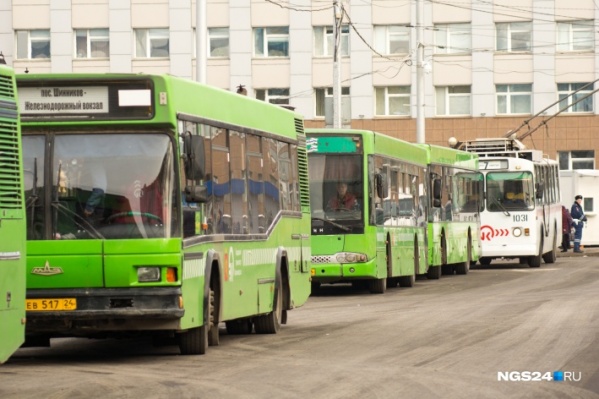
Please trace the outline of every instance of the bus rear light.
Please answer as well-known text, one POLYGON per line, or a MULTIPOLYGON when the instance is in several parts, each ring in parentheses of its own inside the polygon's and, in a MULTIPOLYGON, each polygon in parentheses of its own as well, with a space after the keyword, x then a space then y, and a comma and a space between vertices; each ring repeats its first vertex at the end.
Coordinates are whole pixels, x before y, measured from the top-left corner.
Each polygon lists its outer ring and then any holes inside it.
POLYGON ((166 269, 166 281, 172 283, 177 281, 177 269, 173 267, 170 267, 166 269))
POLYGON ((138 282, 142 283, 145 282, 159 282, 161 279, 161 271, 160 267, 139 267, 137 270, 138 282))
POLYGON ((525 228, 524 231, 524 235, 526 236, 530 236, 530 230, 529 228, 525 228))

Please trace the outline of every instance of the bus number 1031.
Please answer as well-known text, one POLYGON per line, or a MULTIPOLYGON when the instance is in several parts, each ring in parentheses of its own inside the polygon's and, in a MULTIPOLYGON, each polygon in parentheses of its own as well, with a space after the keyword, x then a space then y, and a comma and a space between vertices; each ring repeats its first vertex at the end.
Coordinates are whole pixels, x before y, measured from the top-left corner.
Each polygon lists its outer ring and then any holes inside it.
POLYGON ((528 215, 526 214, 514 214, 513 217, 513 221, 516 222, 524 222, 528 221, 528 215))

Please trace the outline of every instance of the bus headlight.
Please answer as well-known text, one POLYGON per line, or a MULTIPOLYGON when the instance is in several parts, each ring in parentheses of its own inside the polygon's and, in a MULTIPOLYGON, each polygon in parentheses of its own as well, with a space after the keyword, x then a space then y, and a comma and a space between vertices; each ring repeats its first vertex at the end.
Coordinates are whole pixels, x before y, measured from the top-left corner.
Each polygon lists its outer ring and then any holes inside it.
POLYGON ((365 254, 357 253, 349 253, 345 252, 343 253, 337 253, 336 258, 337 262, 342 263, 362 263, 367 261, 367 258, 365 254))
POLYGON ((157 282, 161 280, 161 271, 160 267, 139 267, 137 270, 138 282, 157 282))
POLYGON ((516 237, 520 237, 522 235, 522 231, 521 228, 517 227, 513 229, 513 235, 516 237))

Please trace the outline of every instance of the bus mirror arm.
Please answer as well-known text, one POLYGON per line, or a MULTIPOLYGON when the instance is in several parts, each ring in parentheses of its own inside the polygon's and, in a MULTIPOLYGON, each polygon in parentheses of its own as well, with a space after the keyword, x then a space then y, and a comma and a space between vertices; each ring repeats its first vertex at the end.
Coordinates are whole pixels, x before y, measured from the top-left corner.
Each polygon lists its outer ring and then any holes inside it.
POLYGON ((207 202, 207 188, 204 186, 200 186, 195 185, 191 186, 185 186, 185 199, 187 203, 203 203, 207 202))

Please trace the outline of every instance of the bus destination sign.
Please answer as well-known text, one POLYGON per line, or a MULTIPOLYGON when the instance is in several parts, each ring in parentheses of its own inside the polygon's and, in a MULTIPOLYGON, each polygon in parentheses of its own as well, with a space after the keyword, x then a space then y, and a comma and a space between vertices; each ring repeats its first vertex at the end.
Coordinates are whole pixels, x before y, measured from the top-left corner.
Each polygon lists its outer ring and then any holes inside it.
POLYGON ((104 86, 73 86, 71 87, 19 87, 18 92, 19 104, 21 113, 25 115, 46 114, 52 113, 57 115, 66 114, 97 114, 109 112, 108 99, 108 87, 104 86))

